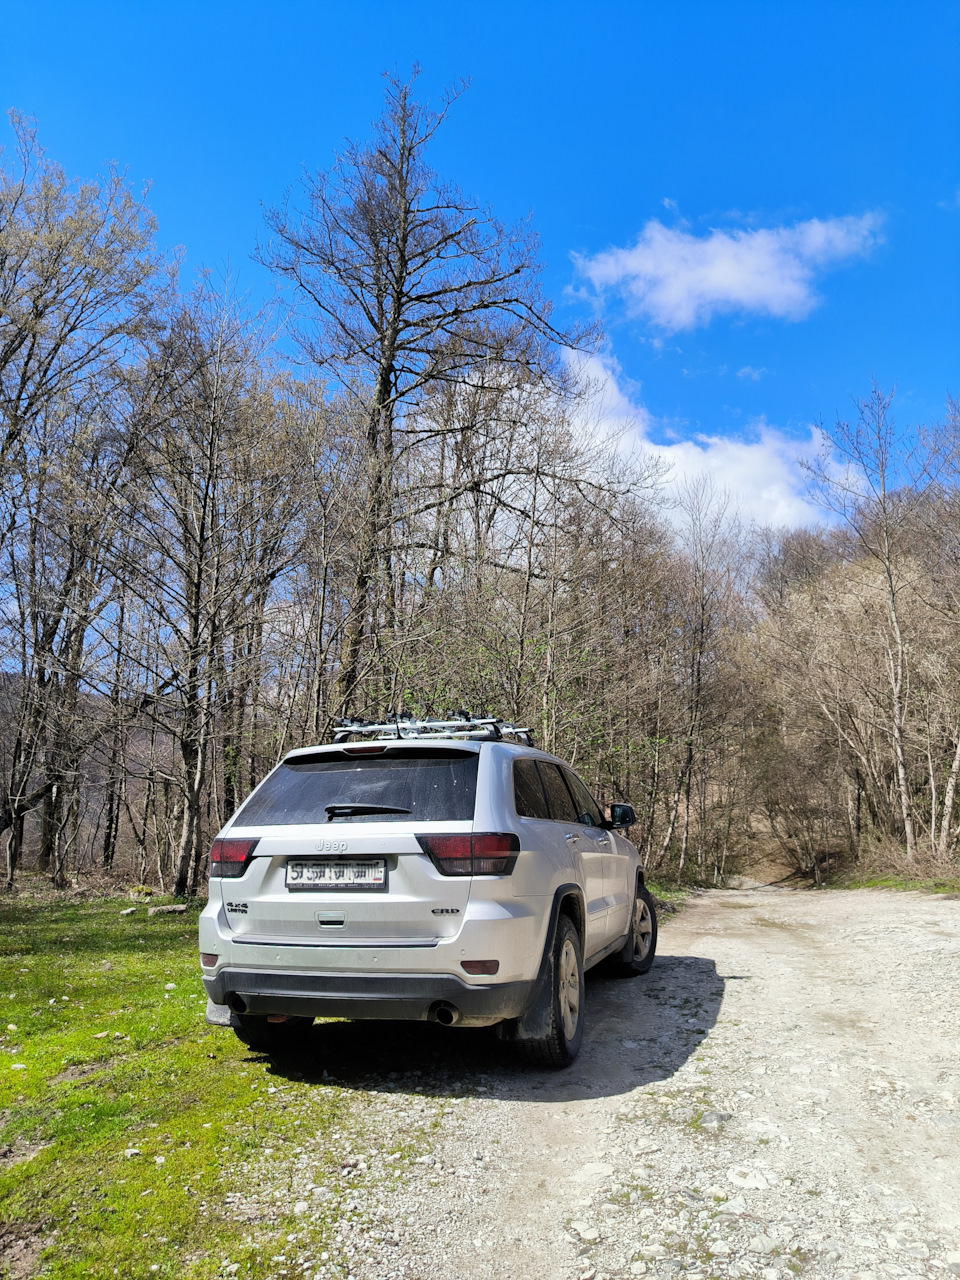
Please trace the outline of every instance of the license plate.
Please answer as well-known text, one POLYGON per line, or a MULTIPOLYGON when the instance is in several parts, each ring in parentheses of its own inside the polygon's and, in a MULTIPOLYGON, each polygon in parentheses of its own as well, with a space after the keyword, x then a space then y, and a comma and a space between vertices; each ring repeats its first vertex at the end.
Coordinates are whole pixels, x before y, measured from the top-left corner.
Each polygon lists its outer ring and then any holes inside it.
POLYGON ((288 890, 366 890, 379 891, 387 889, 387 871, 385 859, 357 859, 289 860, 286 865, 285 882, 288 890))

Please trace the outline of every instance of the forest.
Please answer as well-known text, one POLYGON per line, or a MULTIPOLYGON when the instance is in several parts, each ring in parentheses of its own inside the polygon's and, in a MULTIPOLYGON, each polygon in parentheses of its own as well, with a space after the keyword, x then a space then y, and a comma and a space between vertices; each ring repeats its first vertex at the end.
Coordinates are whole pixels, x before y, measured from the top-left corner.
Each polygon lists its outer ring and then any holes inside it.
POLYGON ((892 391, 868 386, 845 420, 822 426, 822 456, 806 470, 824 519, 814 528, 759 528, 740 519, 730 496, 703 481, 680 484, 604 419, 585 357, 603 342, 598 329, 562 327, 541 287, 537 243, 526 227, 508 226, 430 169, 430 144, 457 95, 432 112, 393 80, 370 141, 346 146, 329 170, 304 177, 285 205, 269 211, 255 257, 277 282, 277 302, 256 309, 211 274, 184 289, 175 259, 160 250, 150 208, 119 171, 75 182, 41 149, 32 121, 14 115, 17 146, 4 156, 0 184, 0 838, 5 889, 38 875, 63 888, 100 876, 184 896, 203 890, 210 840, 248 791, 290 748, 326 739, 339 717, 471 710, 530 726, 536 744, 567 759, 603 801, 630 800, 639 818, 631 833, 651 874, 712 884, 770 858, 818 881, 844 867, 956 876, 960 867, 960 408, 949 402, 937 424, 897 423, 892 391))

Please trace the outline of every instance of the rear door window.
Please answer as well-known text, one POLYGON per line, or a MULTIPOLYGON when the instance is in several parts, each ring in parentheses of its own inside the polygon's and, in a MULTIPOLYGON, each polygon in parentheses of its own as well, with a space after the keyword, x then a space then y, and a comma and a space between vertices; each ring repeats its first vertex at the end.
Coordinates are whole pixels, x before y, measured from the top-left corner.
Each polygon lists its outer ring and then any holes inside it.
POLYGON ((571 793, 578 812, 577 821, 582 824, 597 827, 603 827, 603 816, 599 806, 585 785, 571 770, 564 768, 563 773, 571 793))
POLYGON ((519 816, 546 819, 550 816, 547 806, 537 767, 537 762, 533 759, 516 759, 513 764, 515 804, 516 811, 519 816))
POLYGON ((550 818, 554 820, 574 823, 578 821, 576 810, 565 782, 558 766, 545 761, 537 761, 548 805, 550 818))
POLYGON ((283 763, 241 807, 233 823, 238 826, 287 825, 314 823, 460 821, 474 819, 478 758, 477 752, 425 748, 421 750, 388 749, 383 755, 350 757, 344 753, 297 757, 283 763), (383 812, 363 812, 364 807, 383 812))

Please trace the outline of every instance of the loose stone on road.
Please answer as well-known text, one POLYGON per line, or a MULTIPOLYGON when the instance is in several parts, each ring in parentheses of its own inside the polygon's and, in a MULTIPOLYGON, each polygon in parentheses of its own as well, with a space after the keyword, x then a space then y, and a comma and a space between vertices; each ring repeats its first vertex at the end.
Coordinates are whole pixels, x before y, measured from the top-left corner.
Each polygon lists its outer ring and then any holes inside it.
POLYGON ((355 1191, 334 1252, 313 1274, 368 1280, 599 1280, 603 1277, 832 1277, 849 1280, 960 1275, 960 901, 879 891, 809 892, 764 889, 700 893, 662 926, 658 960, 645 979, 588 981, 585 1046, 572 1069, 554 1073, 521 1066, 487 1033, 334 1025, 317 1029, 317 1049, 327 1046, 330 1075, 368 1097, 376 1119, 369 1173, 355 1191), (430 1142, 429 1160, 396 1170, 398 1144, 412 1115, 430 1142))

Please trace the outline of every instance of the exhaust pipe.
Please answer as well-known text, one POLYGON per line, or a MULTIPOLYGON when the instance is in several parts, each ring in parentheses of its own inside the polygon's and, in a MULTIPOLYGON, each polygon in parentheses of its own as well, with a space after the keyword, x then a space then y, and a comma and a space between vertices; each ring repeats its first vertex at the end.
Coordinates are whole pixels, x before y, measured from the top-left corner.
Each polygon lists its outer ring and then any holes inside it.
POLYGON ((434 1020, 444 1026, 451 1026, 457 1023, 460 1019, 460 1011, 453 1005, 447 1002, 440 1002, 433 1007, 431 1012, 434 1020))
POLYGON ((247 1005, 243 998, 237 993, 229 993, 226 1000, 228 1006, 235 1014, 243 1014, 247 1012, 247 1005))

